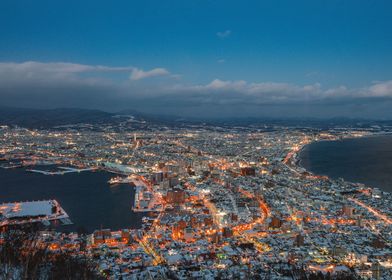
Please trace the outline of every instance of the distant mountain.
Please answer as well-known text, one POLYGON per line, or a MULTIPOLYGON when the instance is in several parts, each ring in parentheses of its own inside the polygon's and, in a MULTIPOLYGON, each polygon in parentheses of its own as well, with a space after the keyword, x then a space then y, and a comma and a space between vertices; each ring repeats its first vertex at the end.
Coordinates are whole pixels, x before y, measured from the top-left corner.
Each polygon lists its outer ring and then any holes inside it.
POLYGON ((31 128, 48 128, 56 126, 85 123, 92 124, 114 124, 126 118, 132 117, 133 120, 142 121, 152 124, 161 125, 177 125, 184 123, 184 119, 176 116, 171 116, 147 114, 132 110, 125 110, 115 113, 111 113, 99 110, 94 110, 75 108, 40 109, 3 107, 0 107, 0 125, 14 125, 31 128))
POLYGON ((24 127, 39 128, 53 127, 54 126, 82 123, 103 123, 111 121, 114 114, 102 111, 73 108, 43 109, 16 108, 0 107, 0 124, 9 125, 16 125, 24 127))
POLYGON ((114 113, 104 112, 106 111, 74 108, 41 109, 0 107, 0 125, 17 125, 22 127, 35 128, 48 128, 56 126, 78 124, 104 124, 113 125, 118 124, 127 119, 131 121, 133 129, 144 128, 151 125, 160 126, 180 127, 195 126, 219 126, 232 127, 236 126, 267 127, 283 126, 288 127, 310 127, 323 129, 342 126, 349 127, 365 128, 377 125, 392 127, 392 121, 362 120, 358 119, 340 118, 321 119, 313 118, 228 118, 214 119, 194 118, 185 118, 177 116, 152 114, 144 113, 132 110, 125 110, 114 113))

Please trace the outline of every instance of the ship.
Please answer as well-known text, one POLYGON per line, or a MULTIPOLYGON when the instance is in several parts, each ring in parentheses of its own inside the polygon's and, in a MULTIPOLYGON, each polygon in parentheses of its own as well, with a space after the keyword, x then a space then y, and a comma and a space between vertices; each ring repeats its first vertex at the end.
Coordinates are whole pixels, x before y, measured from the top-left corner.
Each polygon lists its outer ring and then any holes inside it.
POLYGON ((118 176, 116 177, 114 177, 109 180, 108 183, 112 185, 115 184, 123 184, 130 183, 131 181, 128 177, 124 177, 118 176))

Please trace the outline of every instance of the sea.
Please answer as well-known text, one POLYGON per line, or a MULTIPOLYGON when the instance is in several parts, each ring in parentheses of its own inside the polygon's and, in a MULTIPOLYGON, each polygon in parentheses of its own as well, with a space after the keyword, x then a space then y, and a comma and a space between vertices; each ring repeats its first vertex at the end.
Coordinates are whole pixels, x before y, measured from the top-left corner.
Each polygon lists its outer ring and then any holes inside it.
POLYGON ((380 135, 358 138, 351 138, 334 141, 320 141, 312 143, 304 147, 299 156, 299 164, 316 175, 326 175, 333 179, 342 178, 349 182, 362 183, 371 187, 376 187, 387 192, 392 192, 392 135, 380 135))
MULTIPOLYGON (((90 233, 97 229, 104 228, 109 228, 113 230, 117 230, 125 228, 141 228, 143 213, 136 213, 132 212, 132 208, 134 201, 135 191, 133 186, 129 184, 108 185, 107 181, 115 175, 102 171, 88 171, 77 173, 69 173, 62 175, 45 175, 31 172, 27 172, 25 168, 4 169, 0 168, 0 203, 24 201, 56 199, 68 214, 73 224, 59 227, 55 229, 66 232, 74 231, 79 232, 90 233)), ((35 166, 34 169, 47 170, 53 168, 53 166, 35 166)))

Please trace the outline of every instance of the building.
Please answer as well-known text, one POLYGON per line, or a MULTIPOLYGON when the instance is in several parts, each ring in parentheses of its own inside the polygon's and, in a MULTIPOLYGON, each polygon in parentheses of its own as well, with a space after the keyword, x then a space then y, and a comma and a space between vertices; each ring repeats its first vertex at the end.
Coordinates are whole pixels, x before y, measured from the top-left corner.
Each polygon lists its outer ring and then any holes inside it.
POLYGON ((169 190, 166 195, 166 200, 168 203, 175 204, 181 204, 185 202, 185 191, 181 189, 171 189, 173 190, 169 190))
POLYGON ((352 217, 354 213, 354 209, 355 210, 353 207, 346 205, 344 205, 342 209, 343 215, 344 215, 348 217, 352 217))
POLYGON ((253 167, 242 167, 241 170, 241 175, 244 176, 255 176, 256 172, 255 173, 255 168, 253 167))

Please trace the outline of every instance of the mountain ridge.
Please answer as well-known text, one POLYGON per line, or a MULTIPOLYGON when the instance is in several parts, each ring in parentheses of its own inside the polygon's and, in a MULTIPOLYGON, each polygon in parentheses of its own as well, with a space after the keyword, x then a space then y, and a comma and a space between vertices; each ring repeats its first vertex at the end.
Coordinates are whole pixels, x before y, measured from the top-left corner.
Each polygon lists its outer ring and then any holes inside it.
POLYGON ((0 125, 20 126, 31 128, 48 128, 58 126, 85 123, 94 124, 115 123, 118 117, 131 117, 137 120, 144 121, 150 124, 163 125, 211 125, 237 126, 266 125, 305 126, 313 126, 318 127, 346 125, 352 126, 373 125, 381 124, 386 125, 392 125, 392 121, 386 120, 374 120, 347 118, 340 118, 336 117, 327 119, 311 118, 247 118, 217 118, 213 119, 201 118, 186 118, 178 116, 170 115, 149 114, 133 110, 124 110, 117 112, 108 112, 96 109, 68 108, 41 109, 8 107, 0 106, 0 125))

